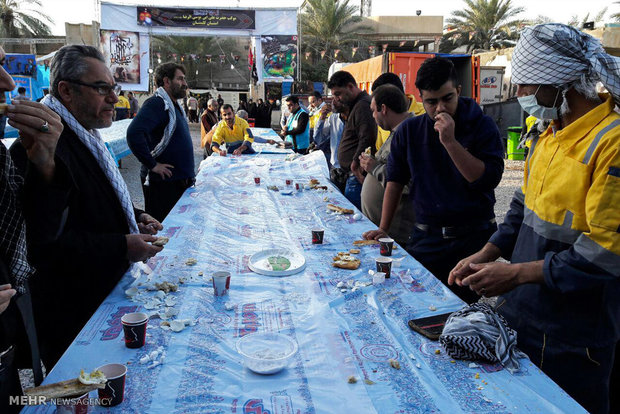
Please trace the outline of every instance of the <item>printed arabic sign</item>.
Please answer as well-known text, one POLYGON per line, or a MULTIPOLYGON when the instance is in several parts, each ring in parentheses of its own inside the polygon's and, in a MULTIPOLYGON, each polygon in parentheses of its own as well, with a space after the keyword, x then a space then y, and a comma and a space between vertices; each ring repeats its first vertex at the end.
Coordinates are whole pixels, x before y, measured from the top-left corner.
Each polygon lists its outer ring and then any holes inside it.
POLYGON ((100 41, 106 62, 114 78, 116 83, 140 83, 140 59, 139 34, 135 32, 119 31, 101 30, 100 37, 100 41))
POLYGON ((194 27, 206 27, 216 29, 255 29, 255 10, 198 9, 165 8, 151 7, 137 7, 137 24, 144 26, 194 27))

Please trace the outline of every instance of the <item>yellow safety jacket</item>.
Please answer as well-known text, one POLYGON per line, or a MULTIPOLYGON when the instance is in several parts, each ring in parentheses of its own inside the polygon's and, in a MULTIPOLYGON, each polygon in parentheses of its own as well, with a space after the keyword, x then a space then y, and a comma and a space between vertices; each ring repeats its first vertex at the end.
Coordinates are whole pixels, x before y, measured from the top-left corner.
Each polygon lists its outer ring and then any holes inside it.
POLYGON ((516 192, 504 222, 490 241, 501 249, 502 253, 514 263, 544 260, 544 284, 522 285, 503 296, 499 310, 510 322, 529 321, 546 334, 577 346, 608 346, 620 340, 620 115, 614 111, 614 101, 610 96, 600 95, 604 102, 565 128, 557 131, 555 122, 533 143, 525 164, 523 187, 516 192))

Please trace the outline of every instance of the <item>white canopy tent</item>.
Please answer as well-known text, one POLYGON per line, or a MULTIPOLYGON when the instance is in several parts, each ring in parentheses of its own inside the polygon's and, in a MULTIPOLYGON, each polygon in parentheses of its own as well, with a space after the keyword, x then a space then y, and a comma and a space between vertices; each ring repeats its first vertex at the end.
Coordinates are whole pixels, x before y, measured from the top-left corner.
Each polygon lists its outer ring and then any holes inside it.
MULTIPOLYGON (((149 6, 120 4, 101 2, 101 29, 109 31, 123 31, 137 33, 139 37, 140 62, 139 67, 139 83, 125 83, 120 82, 123 88, 139 91, 148 91, 150 60, 150 35, 189 36, 239 36, 251 38, 251 47, 255 50, 257 74, 259 78, 259 82, 263 82, 263 63, 260 36, 273 35, 297 35, 297 8, 271 8, 243 9, 244 10, 253 10, 255 14, 253 29, 242 29, 195 27, 147 26, 138 23, 138 8, 149 6)), ((200 8, 167 7, 166 9, 184 9, 201 10, 200 8)), ((229 7, 221 10, 239 11, 243 10, 229 7)))

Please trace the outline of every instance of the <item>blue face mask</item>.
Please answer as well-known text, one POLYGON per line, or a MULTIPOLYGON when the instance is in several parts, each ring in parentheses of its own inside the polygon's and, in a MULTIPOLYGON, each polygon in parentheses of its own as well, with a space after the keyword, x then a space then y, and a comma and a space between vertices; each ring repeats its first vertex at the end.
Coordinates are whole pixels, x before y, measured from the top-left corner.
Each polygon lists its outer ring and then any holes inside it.
POLYGON ((546 107, 539 104, 536 98, 536 95, 541 86, 539 86, 534 94, 522 97, 518 97, 518 101, 523 110, 529 114, 539 119, 544 120, 555 120, 559 118, 559 110, 555 106, 560 92, 559 88, 554 101, 553 107, 546 107))

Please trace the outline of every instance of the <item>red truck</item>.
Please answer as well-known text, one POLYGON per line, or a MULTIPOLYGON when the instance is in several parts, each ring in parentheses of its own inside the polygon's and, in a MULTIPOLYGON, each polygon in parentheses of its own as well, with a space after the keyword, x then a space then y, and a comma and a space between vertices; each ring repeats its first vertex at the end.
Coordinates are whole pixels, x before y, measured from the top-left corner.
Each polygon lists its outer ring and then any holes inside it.
POLYGON ((454 63, 462 88, 462 96, 470 97, 480 104, 480 58, 466 54, 447 54, 404 52, 392 52, 356 63, 344 66, 342 69, 352 74, 361 88, 369 93, 373 82, 381 73, 392 72, 399 76, 404 86, 406 94, 413 94, 417 100, 421 101, 415 82, 417 72, 422 63, 427 59, 438 55, 449 59, 454 63))

